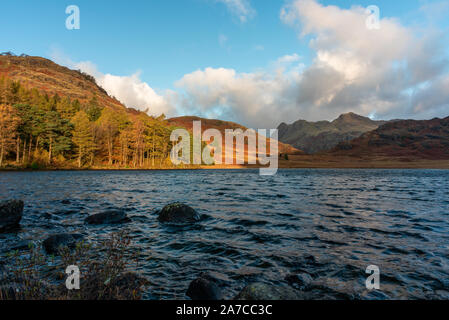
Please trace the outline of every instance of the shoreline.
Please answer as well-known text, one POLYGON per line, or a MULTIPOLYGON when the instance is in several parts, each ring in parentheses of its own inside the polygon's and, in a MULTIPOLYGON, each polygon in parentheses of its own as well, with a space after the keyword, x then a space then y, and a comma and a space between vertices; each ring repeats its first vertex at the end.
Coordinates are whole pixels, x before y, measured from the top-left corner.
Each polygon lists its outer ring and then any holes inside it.
MULTIPOLYGON (((313 164, 311 163, 298 166, 279 166, 279 170, 312 169, 333 169, 337 170, 352 169, 354 170, 359 169, 368 170, 372 169, 397 170, 449 170, 449 163, 440 164, 442 163, 429 164, 417 163, 411 163, 407 165, 389 164, 375 164, 371 163, 361 164, 352 164, 334 165, 325 163, 321 164, 313 164)), ((118 172, 157 171, 207 171, 218 170, 222 171, 229 170, 246 170, 250 169, 255 170, 263 168, 259 166, 215 166, 209 167, 206 166, 198 168, 169 168, 165 169, 157 168, 153 169, 145 168, 135 168, 131 169, 121 168, 88 168, 84 169, 66 168, 25 169, 13 168, 0 168, 0 172, 64 172, 99 172, 114 171, 118 172)))
MULTIPOLYGON (((290 160, 278 159, 278 169, 399 169, 434 169, 449 170, 449 160, 438 160, 420 159, 398 158, 390 159, 383 157, 364 158, 344 157, 330 157, 326 155, 289 155, 290 160)), ((95 166, 88 168, 79 168, 74 166, 60 167, 25 168, 9 164, 9 166, 0 168, 0 172, 17 172, 50 171, 147 171, 181 171, 204 170, 234 170, 257 169, 268 167, 255 164, 239 165, 227 165, 223 164, 217 165, 186 165, 181 167, 151 168, 132 168, 110 167, 95 166)))

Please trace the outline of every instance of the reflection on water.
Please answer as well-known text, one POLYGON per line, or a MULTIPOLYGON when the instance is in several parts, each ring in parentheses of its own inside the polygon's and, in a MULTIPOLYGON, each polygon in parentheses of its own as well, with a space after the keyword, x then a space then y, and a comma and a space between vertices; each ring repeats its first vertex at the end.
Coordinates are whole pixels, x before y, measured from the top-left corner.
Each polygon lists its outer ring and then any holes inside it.
POLYGON ((120 228, 128 229, 134 239, 133 248, 141 251, 141 270, 152 283, 147 298, 184 299, 188 283, 204 271, 215 271, 227 284, 227 297, 232 298, 247 282, 260 281, 276 284, 284 283, 285 276, 291 273, 306 272, 325 287, 345 298, 449 298, 449 292, 449 171, 437 170, 282 170, 274 177, 260 177, 257 170, 166 171, 72 172, 0 172, 0 200, 14 198, 24 200, 26 204, 21 232, 14 235, 0 235, 0 251, 4 252, 15 243, 24 239, 43 240, 49 233, 77 231, 94 240, 120 228), (163 225, 156 220, 155 210, 175 201, 185 202, 203 214, 203 221, 187 228, 163 225), (132 219, 131 223, 121 226, 86 226, 83 221, 87 215, 111 208, 124 208, 132 219), (365 267, 375 264, 381 269, 381 294, 367 294, 365 287, 365 267), (62 204, 67 198, 71 204, 62 204))

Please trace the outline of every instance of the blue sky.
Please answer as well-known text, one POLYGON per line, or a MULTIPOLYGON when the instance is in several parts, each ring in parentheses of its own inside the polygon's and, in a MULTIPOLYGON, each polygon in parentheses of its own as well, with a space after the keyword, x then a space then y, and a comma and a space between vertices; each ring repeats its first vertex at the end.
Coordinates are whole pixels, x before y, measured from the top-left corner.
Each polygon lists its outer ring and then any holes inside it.
MULTIPOLYGON (((308 49, 307 41, 299 41, 295 31, 283 24, 279 18, 281 7, 287 1, 279 0, 262 0, 252 1, 251 5, 257 13, 244 24, 222 3, 212 0, 145 0, 111 1, 102 0, 48 1, 4 1, 0 15, 2 29, 0 40, 2 51, 10 51, 32 55, 50 57, 55 49, 63 52, 75 61, 93 61, 101 71, 116 74, 129 74, 141 69, 143 79, 157 89, 170 87, 185 74, 206 67, 218 67, 233 68, 241 72, 249 72, 267 65, 283 55, 297 53, 308 60, 311 54, 308 49), (71 4, 77 4, 81 12, 81 29, 69 31, 65 27, 65 8, 71 4), (222 46, 219 40, 222 35, 227 38, 222 46)), ((397 17, 407 24, 415 24, 414 13, 424 4, 433 1, 406 0, 398 1, 369 1, 320 1, 324 4, 334 4, 346 9, 354 5, 368 6, 374 4, 379 6, 382 15, 397 17)))
POLYGON ((299 46, 296 34, 279 20, 281 1, 259 1, 253 5, 257 11, 257 15, 246 23, 241 23, 239 19, 229 12, 224 4, 206 0, 82 1, 73 1, 79 6, 81 13, 81 30, 68 31, 65 27, 65 9, 69 2, 59 1, 40 1, 38 6, 37 1, 11 1, 2 4, 0 15, 3 30, 0 34, 0 41, 3 51, 10 50, 14 52, 50 57, 54 48, 61 50, 76 61, 94 61, 102 71, 117 74, 128 74, 141 69, 143 79, 155 87, 162 88, 172 86, 174 81, 194 70, 206 67, 227 67, 248 71, 264 66, 272 60, 287 53, 297 52, 299 46), (220 36, 225 36, 228 40, 222 47, 219 42, 220 36), (264 50, 257 50, 258 46, 263 46, 264 50))
MULTIPOLYGON (((287 24, 280 17, 281 8, 293 1, 275 0, 150 0, 108 1, 101 0, 44 1, 23 0, 2 2, 0 14, 1 27, 0 38, 0 50, 54 58, 55 54, 62 55, 76 62, 91 61, 101 73, 124 76, 140 71, 140 80, 158 92, 168 89, 181 90, 173 85, 187 74, 208 68, 219 68, 232 69, 239 73, 256 73, 260 70, 270 69, 276 60, 286 55, 298 54, 301 58, 301 64, 307 67, 312 64, 317 52, 310 47, 309 41, 314 37, 312 33, 299 40, 297 28, 287 24), (65 7, 76 4, 81 10, 81 30, 67 30, 65 26, 65 7), (245 14, 232 7, 236 3, 243 3, 250 12, 245 14)), ((345 0, 333 1, 324 0, 318 2, 323 8, 333 4, 342 10, 349 9, 355 5, 363 6, 376 5, 381 9, 381 18, 395 17, 400 25, 412 29, 424 27, 425 31, 431 28, 447 32, 449 19, 438 9, 429 14, 423 7, 448 9, 444 1, 407 0, 399 1, 349 1, 345 0)), ((225 112, 229 118, 239 118, 225 112)))

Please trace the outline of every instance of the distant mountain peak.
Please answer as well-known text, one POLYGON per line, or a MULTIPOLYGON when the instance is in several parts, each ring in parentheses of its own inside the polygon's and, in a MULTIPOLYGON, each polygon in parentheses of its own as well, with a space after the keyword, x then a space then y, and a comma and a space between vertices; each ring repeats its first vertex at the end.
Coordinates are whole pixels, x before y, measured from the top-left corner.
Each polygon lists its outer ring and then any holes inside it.
POLYGON ((348 121, 355 120, 360 120, 364 121, 367 120, 372 121, 370 118, 362 116, 353 112, 350 112, 342 114, 335 120, 333 121, 342 120, 348 121))
POLYGON ((349 113, 344 113, 340 115, 340 118, 353 117, 363 117, 353 112, 347 112, 349 113))
POLYGON ((351 111, 340 116, 332 122, 326 121, 311 122, 303 120, 299 120, 290 125, 282 124, 278 127, 279 131, 279 141, 289 144, 308 153, 315 153, 330 150, 341 142, 348 141, 358 137, 364 133, 376 129, 386 121, 374 121, 367 117, 361 116, 351 111))

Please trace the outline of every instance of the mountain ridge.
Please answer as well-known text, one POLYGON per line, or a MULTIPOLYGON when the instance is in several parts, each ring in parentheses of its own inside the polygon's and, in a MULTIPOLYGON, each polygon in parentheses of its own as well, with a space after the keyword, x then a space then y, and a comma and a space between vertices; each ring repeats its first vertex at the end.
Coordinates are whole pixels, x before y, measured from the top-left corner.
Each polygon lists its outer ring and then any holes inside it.
POLYGON ((378 121, 350 112, 341 115, 336 119, 332 121, 324 121, 311 122, 304 120, 299 120, 289 125, 285 123, 281 123, 278 127, 279 133, 279 140, 284 143, 289 144, 309 154, 312 154, 321 152, 331 150, 341 142, 348 141, 358 137, 364 133, 375 129, 388 122, 380 120, 378 121))
POLYGON ((418 159, 429 159, 436 160, 449 159, 449 117, 444 118, 436 118, 429 120, 398 120, 387 123, 372 131, 363 134, 359 137, 347 142, 341 142, 329 153, 333 155, 359 157, 365 158, 382 156, 387 157, 403 158, 407 160, 418 159))

